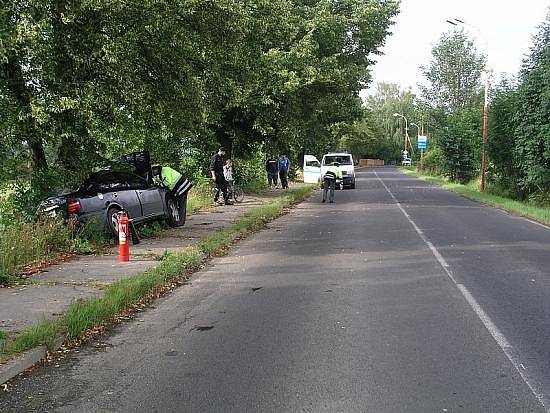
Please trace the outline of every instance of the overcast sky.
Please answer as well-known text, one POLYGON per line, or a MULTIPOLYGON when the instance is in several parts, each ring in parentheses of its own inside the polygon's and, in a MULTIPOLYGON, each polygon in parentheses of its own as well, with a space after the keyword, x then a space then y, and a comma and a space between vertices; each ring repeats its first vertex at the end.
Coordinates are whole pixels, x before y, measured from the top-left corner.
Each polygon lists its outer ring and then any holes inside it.
MULTIPOLYGON (((513 76, 517 73, 524 55, 528 53, 532 43, 531 38, 537 31, 537 27, 545 20, 550 0, 402 0, 400 13, 391 29, 393 33, 387 40, 383 56, 375 57, 378 61, 373 70, 373 82, 369 93, 377 82, 395 82, 404 88, 410 87, 416 92, 416 84, 422 80, 419 66, 430 61, 432 47, 439 39, 442 33, 452 28, 445 20, 456 17, 478 27, 482 32, 488 44, 489 54, 489 62, 494 74, 505 73, 513 76)), ((474 38, 479 51, 483 51, 484 47, 483 41, 474 29, 468 29, 469 34, 474 38)))

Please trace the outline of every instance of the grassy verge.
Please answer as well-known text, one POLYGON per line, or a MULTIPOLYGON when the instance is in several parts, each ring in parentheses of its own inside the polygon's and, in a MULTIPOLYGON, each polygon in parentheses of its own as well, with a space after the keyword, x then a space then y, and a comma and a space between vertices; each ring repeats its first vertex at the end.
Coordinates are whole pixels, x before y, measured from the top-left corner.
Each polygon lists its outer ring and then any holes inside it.
POLYGON ((469 184, 465 185, 450 182, 443 178, 423 174, 406 168, 401 169, 408 174, 438 185, 446 189, 448 189, 460 195, 479 202, 495 207, 520 216, 526 217, 550 226, 550 208, 531 205, 526 203, 484 192, 479 191, 477 182, 473 182, 469 184))
MULTIPOLYGON (((101 252, 112 240, 104 234, 101 226, 93 223, 75 228, 71 228, 61 221, 53 220, 44 220, 36 222, 18 222, 8 225, 0 226, 0 286, 24 283, 18 276, 22 267, 31 266, 38 266, 42 263, 58 259, 67 254, 87 254, 101 252)), ((212 198, 210 186, 203 182, 194 187, 189 196, 188 203, 188 214, 212 207, 212 198)), ((165 222, 155 221, 142 226, 138 229, 141 237, 151 237, 157 235, 166 228, 165 222)))
POLYGON ((70 306, 63 316, 55 321, 46 321, 31 327, 13 336, 7 336, 0 340, 0 362, 5 361, 18 353, 37 346, 46 345, 51 349, 58 335, 63 335, 71 341, 86 336, 89 332, 100 331, 107 325, 114 322, 124 315, 184 281, 210 257, 224 254, 232 244, 263 228, 265 224, 283 214, 290 206, 304 199, 315 187, 305 187, 287 191, 281 196, 268 203, 249 210, 230 227, 219 230, 214 234, 203 238, 182 252, 165 255, 158 266, 148 270, 135 277, 119 280, 106 288, 102 297, 79 301, 70 306))

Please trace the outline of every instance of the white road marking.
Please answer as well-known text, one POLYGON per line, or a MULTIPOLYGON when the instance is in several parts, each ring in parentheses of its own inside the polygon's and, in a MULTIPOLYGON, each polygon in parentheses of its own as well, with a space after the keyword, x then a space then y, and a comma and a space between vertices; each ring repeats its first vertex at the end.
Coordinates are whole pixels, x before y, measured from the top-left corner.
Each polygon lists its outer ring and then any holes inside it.
POLYGON ((429 241, 423 232, 416 224, 374 169, 375 175, 401 211, 413 227, 420 237, 429 248, 445 272, 461 293, 470 306, 512 364, 532 393, 547 412, 550 412, 550 402, 544 394, 538 390, 536 385, 532 381, 526 374, 526 369, 519 359, 515 354, 512 346, 469 291, 465 285, 458 283, 451 273, 449 265, 433 244, 429 241))

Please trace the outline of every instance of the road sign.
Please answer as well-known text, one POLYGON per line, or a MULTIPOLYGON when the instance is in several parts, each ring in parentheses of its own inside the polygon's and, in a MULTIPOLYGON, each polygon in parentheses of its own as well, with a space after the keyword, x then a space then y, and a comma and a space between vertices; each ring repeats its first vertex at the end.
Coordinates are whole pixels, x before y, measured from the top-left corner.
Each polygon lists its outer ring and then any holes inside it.
POLYGON ((427 147, 427 136, 418 136, 417 145, 418 145, 418 149, 426 149, 427 147))

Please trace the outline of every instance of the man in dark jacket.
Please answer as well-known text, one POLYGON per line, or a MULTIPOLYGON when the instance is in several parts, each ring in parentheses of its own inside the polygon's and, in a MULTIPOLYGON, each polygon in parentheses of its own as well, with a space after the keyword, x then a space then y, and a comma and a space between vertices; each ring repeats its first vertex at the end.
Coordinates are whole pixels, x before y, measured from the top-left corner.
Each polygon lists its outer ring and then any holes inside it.
POLYGON ((273 183, 276 189, 278 186, 278 176, 279 166, 278 161, 272 153, 271 156, 265 163, 265 168, 267 172, 268 184, 271 189, 273 183))
POLYGON ((214 198, 214 201, 217 202, 221 192, 223 195, 223 202, 227 205, 233 205, 228 198, 227 183, 224 176, 223 169, 225 162, 225 148, 220 147, 217 153, 213 155, 210 162, 210 166, 211 178, 216 186, 216 190, 214 198))

